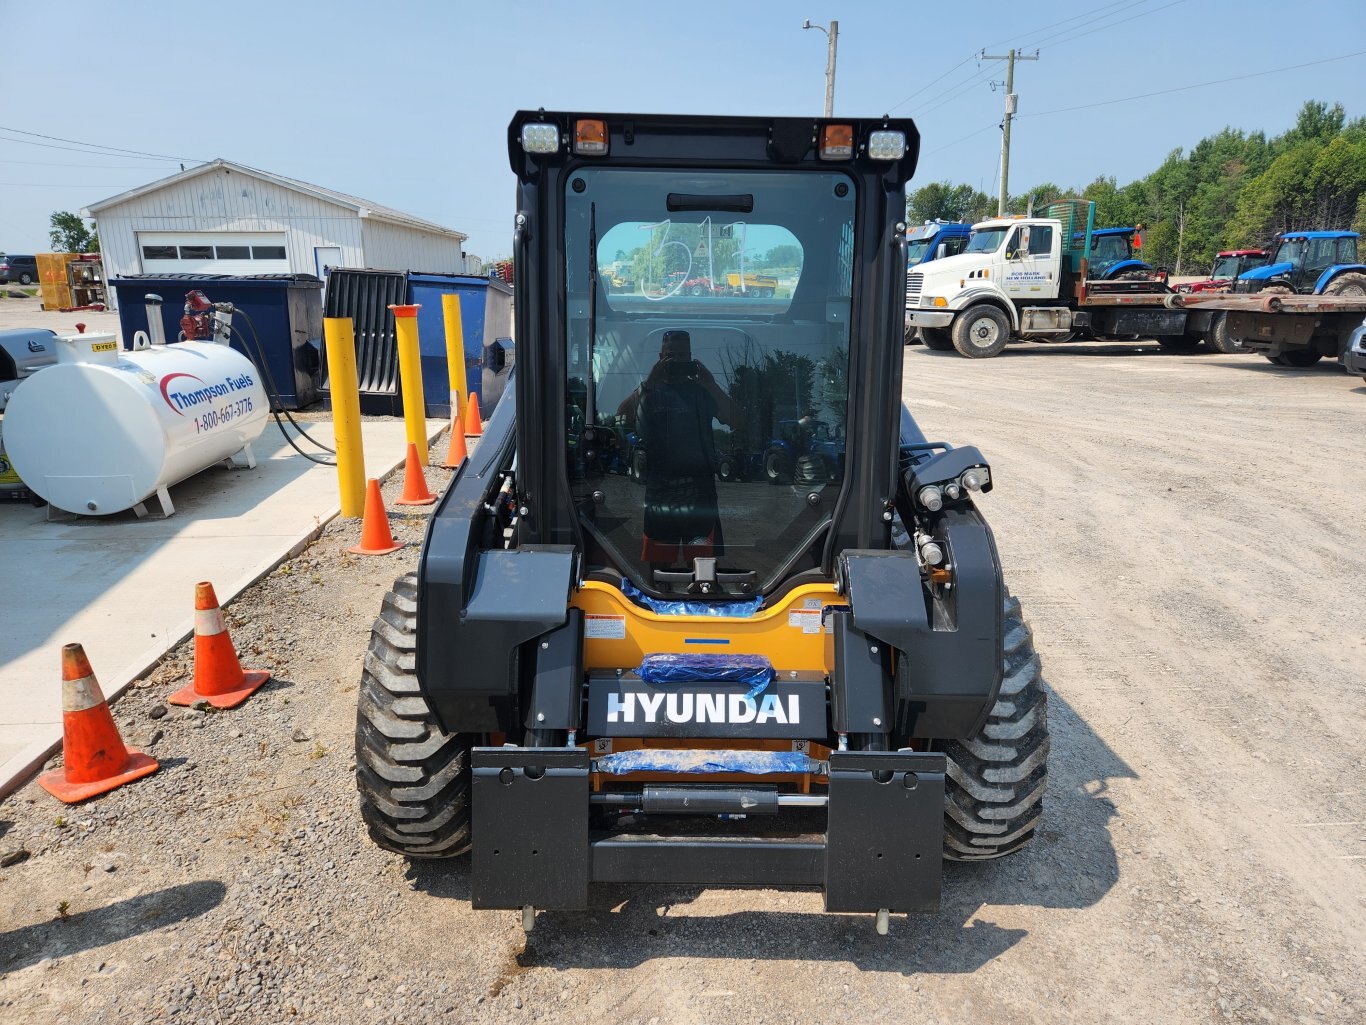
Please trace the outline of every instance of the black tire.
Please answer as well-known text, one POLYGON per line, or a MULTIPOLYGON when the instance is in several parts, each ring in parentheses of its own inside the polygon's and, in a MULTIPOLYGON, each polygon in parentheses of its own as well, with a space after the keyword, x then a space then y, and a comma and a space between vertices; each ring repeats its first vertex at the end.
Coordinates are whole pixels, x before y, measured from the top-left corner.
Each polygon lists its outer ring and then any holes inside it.
POLYGON ((415 671, 417 603, 417 574, 409 573, 399 577, 384 598, 365 659, 358 701, 356 736, 356 776, 361 814, 373 841, 385 849, 414 858, 451 858, 468 850, 470 843, 470 750, 479 739, 471 735, 443 733, 420 691, 415 671))
POLYGON ((706 291, 702 285, 693 285, 689 290, 689 294, 694 297, 699 297, 704 295, 706 291))
POLYGON ((1030 628, 1023 619, 1018 600, 1007 594, 1003 608, 1004 674, 998 698, 977 738, 968 741, 948 741, 941 746, 946 757, 944 858, 956 861, 988 860, 1013 853, 1030 841, 1042 816, 1050 743, 1047 719, 1047 696, 1030 628))
POLYGON ((735 464, 731 457, 727 456, 723 456, 718 460, 717 467, 717 475, 720 480, 729 482, 736 480, 735 464))
POLYGON ((638 482, 643 481, 646 471, 646 452, 642 449, 638 448, 631 454, 629 466, 629 475, 631 479, 638 482))
POLYGON ((920 335, 925 347, 934 351, 953 351, 954 345, 949 330, 938 328, 920 328, 920 335))
POLYGON ((990 358, 998 355, 1010 340, 1011 324, 1006 314, 995 306, 983 304, 970 308, 956 317, 950 330, 953 348, 961 355, 968 358, 990 358))
POLYGON ((1221 312, 1215 314, 1210 331, 1206 337, 1206 343, 1211 350, 1223 354, 1242 354, 1248 352, 1241 339, 1230 334, 1228 327, 1226 314, 1221 312))
POLYGON ((32 276, 26 272, 20 274, 19 280, 20 284, 26 286, 31 284, 33 280, 32 276))
POLYGON ((1355 272, 1347 272, 1340 275, 1332 280, 1324 289, 1323 295, 1366 296, 1366 274, 1355 272))
POLYGON ((779 449, 772 449, 765 453, 763 464, 765 479, 772 484, 781 484, 791 482, 793 478, 794 468, 793 460, 786 453, 779 449))
POLYGON ((1189 354, 1194 353, 1198 350, 1201 343, 1200 338, 1194 338, 1183 335, 1172 335, 1168 336, 1158 336, 1157 340, 1163 351, 1178 354, 1189 354))
POLYGON ((1307 368, 1315 365, 1323 358, 1323 354, 1315 348, 1296 348, 1283 351, 1279 358, 1279 365, 1292 368, 1307 368))

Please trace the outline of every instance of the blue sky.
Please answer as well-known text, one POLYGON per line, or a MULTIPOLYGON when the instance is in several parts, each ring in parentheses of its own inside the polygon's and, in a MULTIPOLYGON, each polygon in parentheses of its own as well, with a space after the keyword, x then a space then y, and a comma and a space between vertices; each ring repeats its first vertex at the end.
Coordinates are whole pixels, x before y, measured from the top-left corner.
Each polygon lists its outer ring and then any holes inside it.
MULTIPOLYGON (((1289 127, 1304 99, 1341 101, 1351 117, 1366 113, 1366 55, 1219 85, 1056 114, 1043 113, 1366 51, 1366 0, 1052 0, 725 2, 694 0, 686 4, 374 2, 303 0, 141 0, 73 6, 53 0, 0 0, 0 126, 83 142, 197 159, 226 158, 371 199, 467 232, 467 250, 489 259, 509 252, 514 188, 506 157, 506 125, 518 107, 723 114, 819 115, 823 109, 826 39, 801 22, 840 20, 835 115, 912 115, 923 134, 918 184, 947 177, 995 193, 1002 95, 987 83, 1004 78, 1004 64, 978 65, 971 54, 1039 46, 1042 59, 1016 65, 1021 117, 1014 124, 1011 191, 1042 181, 1081 185, 1104 173, 1125 182, 1150 171, 1169 153, 1227 125, 1275 134, 1289 127)), ((44 250, 49 212, 74 209, 178 170, 177 162, 141 159, 0 131, 0 251, 44 250)))

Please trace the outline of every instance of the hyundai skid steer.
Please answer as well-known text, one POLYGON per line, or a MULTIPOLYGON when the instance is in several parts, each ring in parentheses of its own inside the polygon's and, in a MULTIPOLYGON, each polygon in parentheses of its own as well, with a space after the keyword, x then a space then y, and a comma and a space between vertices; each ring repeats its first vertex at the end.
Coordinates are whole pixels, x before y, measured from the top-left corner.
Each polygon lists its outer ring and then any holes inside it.
POLYGON ((356 731, 361 814, 377 844, 415 859, 470 855, 472 906, 520 910, 528 930, 538 909, 585 909, 596 882, 822 888, 827 911, 873 913, 883 933, 890 913, 937 910, 943 860, 991 859, 1022 847, 1040 822, 1048 746, 1045 694, 1029 630, 1004 585, 993 537, 975 502, 995 481, 980 451, 927 440, 902 402, 906 184, 915 169, 920 140, 913 121, 579 114, 519 112, 507 138, 519 194, 515 225, 517 364, 513 383, 431 519, 417 573, 400 578, 385 598, 364 665, 356 731), (757 294, 729 282, 759 275, 777 284, 757 294))

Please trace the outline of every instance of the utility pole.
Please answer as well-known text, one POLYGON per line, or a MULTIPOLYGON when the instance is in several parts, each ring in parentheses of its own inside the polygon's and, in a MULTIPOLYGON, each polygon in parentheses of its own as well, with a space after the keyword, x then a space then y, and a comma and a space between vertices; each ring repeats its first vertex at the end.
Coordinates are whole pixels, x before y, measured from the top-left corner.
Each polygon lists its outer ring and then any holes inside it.
POLYGON ((813 24, 808 18, 803 25, 803 29, 815 28, 825 33, 828 39, 828 52, 826 73, 825 118, 833 118, 833 106, 836 66, 838 31, 838 21, 832 20, 827 31, 823 25, 813 24))
POLYGON ((998 202, 998 216, 1005 215, 1008 193, 1008 177, 1011 131, 1011 122, 1017 108, 1017 95, 1014 91, 1014 69, 1016 60, 1039 60, 1038 50, 1031 56, 1021 55, 1017 49, 1012 48, 1007 55, 987 55, 983 52, 981 56, 982 60, 1007 60, 1007 76, 1005 86, 1005 111, 1002 132, 1000 188, 998 202))

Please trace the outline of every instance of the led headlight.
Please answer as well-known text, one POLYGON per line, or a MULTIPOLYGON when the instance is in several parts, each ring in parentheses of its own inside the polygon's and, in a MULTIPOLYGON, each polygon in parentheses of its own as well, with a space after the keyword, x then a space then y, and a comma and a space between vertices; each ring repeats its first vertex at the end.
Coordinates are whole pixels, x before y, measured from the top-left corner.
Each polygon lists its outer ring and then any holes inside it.
POLYGON ((559 133, 556 125, 541 123, 528 123, 523 125, 521 133, 521 139, 524 150, 529 153, 552 153, 557 151, 559 147, 559 133))
POLYGON ((867 151, 869 158, 876 160, 892 161, 900 159, 906 151, 906 137, 903 131, 882 130, 871 132, 868 138, 867 151))

